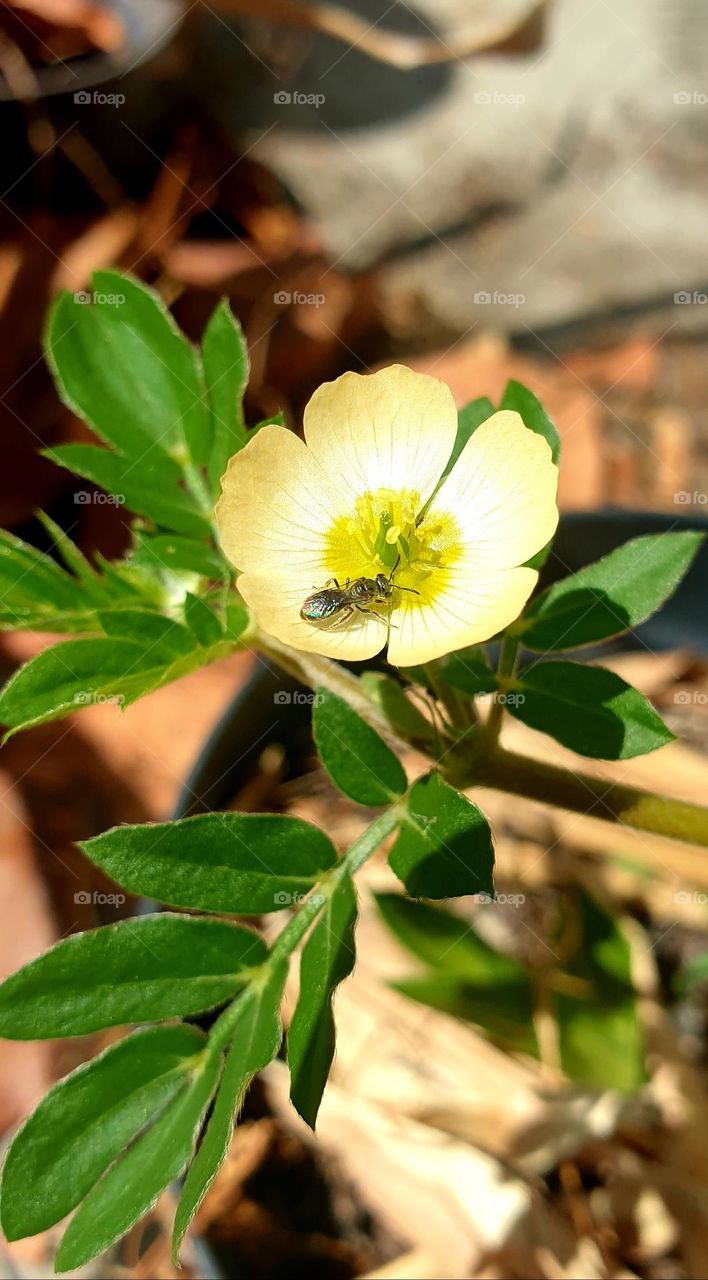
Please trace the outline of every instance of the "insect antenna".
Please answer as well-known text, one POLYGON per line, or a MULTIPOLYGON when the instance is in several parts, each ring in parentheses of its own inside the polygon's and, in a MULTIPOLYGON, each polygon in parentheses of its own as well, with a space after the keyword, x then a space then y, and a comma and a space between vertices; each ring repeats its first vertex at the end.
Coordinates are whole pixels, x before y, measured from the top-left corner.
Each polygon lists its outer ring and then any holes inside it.
POLYGON ((418 589, 403 587, 393 583, 393 576, 399 565, 401 557, 400 550, 395 563, 389 575, 389 582, 393 585, 395 585, 397 590, 407 592, 418 595, 421 593, 417 590, 418 589))

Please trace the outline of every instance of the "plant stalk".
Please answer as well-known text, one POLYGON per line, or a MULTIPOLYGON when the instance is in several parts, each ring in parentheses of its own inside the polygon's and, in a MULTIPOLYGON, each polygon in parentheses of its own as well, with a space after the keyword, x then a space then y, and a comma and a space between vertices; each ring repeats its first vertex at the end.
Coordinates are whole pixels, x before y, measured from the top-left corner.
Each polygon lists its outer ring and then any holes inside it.
MULTIPOLYGON (((401 805, 396 803, 380 815, 354 842, 343 857, 310 893, 305 901, 291 918, 274 943, 262 968, 265 969, 290 956, 324 907, 336 884, 347 874, 354 875, 373 854, 383 841, 398 825, 401 815, 401 805)), ((209 1036, 209 1053, 226 1048, 240 1017, 242 1002, 249 992, 248 986, 224 1011, 213 1026, 209 1036)))
MULTIPOLYGON (((449 780, 457 787, 481 785, 544 802, 555 807, 617 823, 639 830, 708 847, 708 808, 629 786, 611 783, 584 773, 548 764, 505 750, 499 746, 498 739, 505 705, 497 700, 493 704, 479 739, 467 758, 463 756, 460 743, 447 756, 449 780)), ((358 678, 332 660, 308 653, 300 653, 260 633, 254 639, 255 645, 298 679, 313 688, 322 686, 344 698, 369 724, 398 745, 408 745, 400 736, 396 738, 390 725, 363 689, 358 678)), ((504 639, 497 674, 502 689, 513 679, 520 637, 507 634, 504 639)))
MULTIPOLYGON (((509 631, 503 637, 497 670, 497 677, 499 685, 499 692, 504 692, 507 683, 513 676, 516 666, 520 641, 520 637, 509 631)), ((483 733, 484 741, 488 750, 494 748, 498 742, 501 729, 504 710, 504 703, 495 695, 485 724, 483 733)))
POLYGON ((708 808, 623 784, 609 783, 606 779, 552 765, 497 747, 493 751, 480 754, 463 785, 479 784, 546 803, 564 809, 618 823, 640 830, 708 847, 708 808))

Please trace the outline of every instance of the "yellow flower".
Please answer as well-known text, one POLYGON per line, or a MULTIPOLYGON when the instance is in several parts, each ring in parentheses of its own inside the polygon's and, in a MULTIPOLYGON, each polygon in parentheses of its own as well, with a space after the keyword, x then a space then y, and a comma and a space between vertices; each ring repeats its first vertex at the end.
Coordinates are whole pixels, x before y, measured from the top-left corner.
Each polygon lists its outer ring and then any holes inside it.
POLYGON ((241 574, 237 586, 262 630, 293 647, 342 659, 367 660, 388 644, 388 661, 401 666, 424 663, 457 649, 489 639, 516 619, 537 581, 537 572, 522 566, 551 539, 557 524, 557 472, 546 439, 526 428, 517 412, 499 411, 475 430, 447 477, 439 483, 456 441, 457 413, 449 387, 438 380, 398 365, 368 376, 348 373, 316 390, 304 413, 304 444, 294 433, 276 425, 266 426, 229 462, 216 517, 224 550, 241 574), (380 573, 392 580, 392 592, 361 611, 342 610, 332 618, 316 623, 299 614, 306 599, 335 578, 341 587, 361 577, 374 579, 380 573))

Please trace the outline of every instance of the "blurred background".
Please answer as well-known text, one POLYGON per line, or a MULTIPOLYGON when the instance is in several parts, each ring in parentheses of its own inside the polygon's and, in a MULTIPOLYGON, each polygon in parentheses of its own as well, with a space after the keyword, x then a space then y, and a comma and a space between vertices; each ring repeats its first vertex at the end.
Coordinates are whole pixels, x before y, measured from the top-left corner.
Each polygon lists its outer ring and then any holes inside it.
MULTIPOLYGON (((57 398, 41 349, 47 306, 61 288, 89 306, 93 269, 117 265, 156 287, 194 340, 220 296, 227 296, 247 335, 253 371, 246 405, 252 422, 283 409, 292 427, 317 384, 398 359, 449 381, 459 405, 520 378, 541 398, 563 435, 563 539, 556 570, 591 559, 636 533, 706 523, 708 490, 708 10, 696 0, 334 0, 1 0, 0 5, 0 510, 6 528, 47 550, 36 509, 47 511, 87 551, 118 557, 127 547, 129 513, 40 457, 38 449, 89 435, 57 398)), ((704 852, 492 795, 482 797, 497 832, 499 903, 453 903, 464 937, 429 959, 412 923, 396 923, 384 861, 373 864, 363 908, 357 972, 338 996, 339 1051, 316 1144, 288 1112, 282 1062, 274 1064, 253 1092, 226 1165, 200 1212, 186 1275, 264 1277, 622 1277, 668 1280, 708 1276, 708 1114, 705 1107, 708 872, 704 852), (571 1024, 543 992, 585 981, 592 1008, 571 1024), (533 975, 533 1000, 503 988, 491 956, 533 975), (557 942, 556 915, 572 901, 583 924, 573 945, 557 942), (618 965, 630 972, 635 994, 617 988, 618 965)), ((109 704, 13 738, 0 759, 0 908, 9 923, 0 941, 0 971, 9 973, 61 935, 126 915, 135 906, 84 864, 73 843, 118 822, 163 818, 199 803, 203 778, 229 774, 222 805, 287 810, 324 824, 344 845, 367 820, 339 802, 310 761, 302 711, 254 688, 251 655, 236 655, 120 712, 109 704), (222 732, 206 758, 198 756, 210 731, 242 688, 252 691, 239 740, 222 732)), ((708 574, 704 565, 682 607, 605 660, 651 696, 683 741, 611 773, 694 801, 708 801, 708 574)), ((0 1064, 0 1130, 6 1138, 53 1080, 106 1040, 5 1046, 0 1064)), ((148 1224, 84 1274, 169 1277, 169 1195, 148 1224)), ((50 1275, 54 1235, 0 1249, 0 1276, 50 1275)), ((6 635, 0 653, 3 678, 47 641, 44 636, 6 635)), ((508 742, 554 760, 569 755, 512 723, 508 742)))

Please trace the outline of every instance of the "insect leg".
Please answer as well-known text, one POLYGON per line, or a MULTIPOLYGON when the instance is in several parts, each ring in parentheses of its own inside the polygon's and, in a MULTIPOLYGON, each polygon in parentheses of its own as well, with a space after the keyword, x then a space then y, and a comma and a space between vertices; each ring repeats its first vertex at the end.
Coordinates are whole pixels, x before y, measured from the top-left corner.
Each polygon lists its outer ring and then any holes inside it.
POLYGON ((363 607, 359 605, 353 606, 361 613, 375 617, 389 627, 393 627, 396 625, 392 623, 387 619, 373 609, 363 607))

